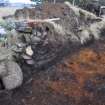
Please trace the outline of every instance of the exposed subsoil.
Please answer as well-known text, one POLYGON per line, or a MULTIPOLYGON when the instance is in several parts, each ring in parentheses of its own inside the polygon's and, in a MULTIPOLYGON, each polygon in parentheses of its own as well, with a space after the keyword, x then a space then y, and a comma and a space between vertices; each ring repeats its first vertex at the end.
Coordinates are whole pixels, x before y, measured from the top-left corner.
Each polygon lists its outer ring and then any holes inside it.
POLYGON ((104 105, 105 103, 104 96, 105 98, 105 42, 104 40, 100 40, 92 43, 88 46, 87 45, 83 46, 81 46, 73 45, 68 48, 63 49, 56 57, 55 60, 56 62, 53 61, 53 63, 51 62, 48 63, 47 66, 40 68, 36 68, 29 66, 25 64, 22 64, 21 68, 22 67, 24 75, 24 82, 22 86, 16 89, 11 91, 1 90, 0 93, 0 105, 104 105))
POLYGON ((18 19, 22 17, 27 18, 29 16, 30 19, 33 18, 31 19, 36 18, 40 19, 53 18, 58 18, 56 17, 61 18, 67 14, 69 9, 66 5, 62 3, 50 4, 48 3, 47 5, 47 3, 40 6, 38 6, 34 8, 29 9, 31 8, 18 9, 15 14, 15 17, 18 19))
MULTIPOLYGON (((22 86, 16 89, 9 91, 4 90, 0 90, 0 105, 104 105, 105 103, 105 38, 98 40, 91 43, 89 43, 83 46, 76 44, 69 43, 62 48, 62 47, 55 48, 56 50, 53 49, 51 45, 41 48, 39 45, 38 53, 35 58, 37 57, 37 59, 43 59, 43 63, 39 61, 35 63, 39 65, 40 66, 31 66, 27 65, 23 62, 20 63, 21 69, 22 67, 24 77, 24 81, 22 86), (44 61, 45 58, 46 61, 46 58, 50 60, 48 62, 44 61)), ((42 18, 47 18, 50 16, 54 16, 49 18, 58 17, 65 15, 68 8, 63 6, 59 6, 58 3, 54 8, 53 4, 52 7, 44 6, 46 7, 45 9, 41 8, 38 9, 45 11, 41 13, 47 13, 42 15, 41 19, 42 18), (58 8, 60 8, 60 12, 59 10, 58 8), (63 11, 61 14, 61 10, 63 11), (49 12, 52 11, 51 13, 49 12)), ((40 12, 41 11, 37 12, 38 16, 41 16, 40 12)), ((29 15, 33 14, 37 14, 35 13, 32 13, 29 15)), ((18 19, 18 15, 17 13, 17 17, 18 19)))

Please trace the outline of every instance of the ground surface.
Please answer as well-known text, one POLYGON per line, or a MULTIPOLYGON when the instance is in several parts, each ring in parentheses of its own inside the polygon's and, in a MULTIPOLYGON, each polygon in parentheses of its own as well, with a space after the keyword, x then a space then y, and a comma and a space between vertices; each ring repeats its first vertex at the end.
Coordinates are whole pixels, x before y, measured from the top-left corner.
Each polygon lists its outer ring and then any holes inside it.
MULTIPOLYGON (((46 70, 41 69, 40 71, 36 70, 31 67, 27 66, 22 66, 24 74, 24 79, 25 77, 24 83, 21 87, 12 91, 1 91, 0 94, 0 105, 104 105, 105 103, 105 53, 105 42, 104 40, 100 40, 93 43, 88 46, 82 46, 73 52, 70 52, 67 54, 65 56, 62 60, 57 60, 59 61, 55 64, 51 66, 46 68, 46 70)), ((73 48, 70 49, 73 50, 73 48)))
MULTIPOLYGON (((54 61, 50 63, 48 63, 46 67, 38 69, 36 69, 23 63, 22 65, 20 64, 22 68, 24 76, 24 82, 22 86, 16 89, 11 91, 1 90, 0 93, 0 105, 105 105, 105 40, 104 38, 98 41, 94 41, 93 43, 82 46, 72 45, 68 45, 59 53, 59 57, 56 57, 54 61)), ((55 12, 55 8, 54 11, 53 9, 54 15, 60 16, 58 13, 60 12, 58 11, 56 15, 55 12)), ((49 15, 48 13, 45 18, 49 15)), ((64 9, 63 7, 62 10, 64 9)))
POLYGON ((8 7, 0 7, 0 17, 4 16, 13 15, 16 10, 16 8, 8 7))

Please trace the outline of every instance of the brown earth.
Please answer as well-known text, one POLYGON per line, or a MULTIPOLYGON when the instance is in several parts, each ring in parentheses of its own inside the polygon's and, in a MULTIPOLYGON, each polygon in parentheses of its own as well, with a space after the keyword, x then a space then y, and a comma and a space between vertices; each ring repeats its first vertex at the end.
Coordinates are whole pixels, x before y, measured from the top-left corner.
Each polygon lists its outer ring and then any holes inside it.
MULTIPOLYGON (((29 66, 24 63, 21 64, 24 76, 24 82, 22 86, 18 88, 11 91, 1 90, 0 93, 0 105, 105 105, 105 40, 104 38, 100 40, 87 45, 82 46, 78 46, 74 44, 73 46, 69 45, 60 52, 59 53, 59 57, 56 57, 52 64, 48 63, 46 67, 38 69, 31 66, 29 66), (65 51, 68 50, 67 52, 65 51)), ((49 15, 54 17, 54 16, 58 17, 66 14, 65 12, 60 13, 58 7, 59 9, 58 3, 55 9, 52 3, 52 8, 46 5, 46 9, 39 8, 46 12, 41 12, 44 13, 49 13, 41 16, 43 16, 43 18, 49 17, 49 15), (52 9, 52 13, 48 12, 52 9)), ((60 12, 62 8, 62 12, 64 9, 61 4, 60 12)), ((20 15, 17 15, 17 19, 18 17, 20 15)))
POLYGON ((23 18, 21 17, 25 18, 36 19, 36 18, 40 19, 53 18, 57 18, 58 16, 58 18, 62 17, 66 15, 69 9, 65 4, 61 3, 54 4, 50 4, 50 5, 46 3, 47 4, 43 4, 42 6, 34 8, 28 9, 30 8, 18 9, 15 13, 15 17, 18 19, 23 18))
POLYGON ((1 91, 0 96, 0 105, 104 105, 105 103, 104 96, 105 98, 105 41, 101 40, 95 42, 89 46, 83 46, 78 49, 78 52, 77 50, 72 53, 68 53, 62 60, 58 60, 57 63, 51 66, 46 68, 46 70, 42 69, 41 67, 40 71, 33 69, 33 68, 26 65, 22 66, 24 74, 24 83, 21 87, 16 89, 12 91, 1 91))

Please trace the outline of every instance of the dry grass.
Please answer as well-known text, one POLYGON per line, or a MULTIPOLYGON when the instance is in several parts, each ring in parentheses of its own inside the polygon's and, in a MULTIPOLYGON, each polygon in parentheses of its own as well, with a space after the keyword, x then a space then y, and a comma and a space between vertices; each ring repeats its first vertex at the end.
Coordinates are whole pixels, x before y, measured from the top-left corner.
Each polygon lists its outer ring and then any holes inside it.
POLYGON ((16 8, 10 7, 2 7, 4 8, 0 8, 0 17, 5 16, 11 15, 14 14, 15 10, 16 12, 16 8))

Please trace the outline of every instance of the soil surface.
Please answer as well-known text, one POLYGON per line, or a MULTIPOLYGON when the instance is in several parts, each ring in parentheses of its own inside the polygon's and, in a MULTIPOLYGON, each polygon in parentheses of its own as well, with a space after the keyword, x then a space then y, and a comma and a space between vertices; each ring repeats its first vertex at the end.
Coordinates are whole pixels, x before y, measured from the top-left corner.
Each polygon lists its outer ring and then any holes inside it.
POLYGON ((46 67, 38 69, 33 69, 35 68, 24 64, 21 65, 24 75, 24 82, 22 86, 16 89, 11 91, 1 90, 0 93, 0 105, 104 105, 105 103, 104 96, 105 98, 105 40, 100 40, 94 42, 89 45, 81 46, 77 47, 76 45, 71 46, 70 49, 66 53, 66 49, 63 49, 61 53, 65 53, 61 56, 60 55, 61 60, 56 58, 56 62, 52 62, 54 63, 52 64, 49 63, 46 67))
MULTIPOLYGON (((54 52, 54 57, 51 56, 52 52, 52 46, 49 45, 48 49, 47 46, 44 48, 39 47, 37 58, 43 59, 39 57, 41 55, 45 56, 45 58, 48 58, 50 62, 45 63, 45 65, 40 67, 31 66, 27 65, 23 62, 19 62, 22 69, 24 77, 23 85, 20 87, 16 89, 10 91, 4 90, 5 89, 0 90, 0 105, 105 105, 105 38, 100 39, 100 40, 89 43, 83 46, 74 44, 68 44, 62 48, 56 48, 61 50, 55 53, 54 52), (43 53, 42 52, 46 52, 49 54, 43 53)), ((49 7, 50 6, 45 6, 46 8, 41 7, 39 12, 37 12, 38 16, 42 16, 39 18, 47 18, 51 16, 50 18, 57 17, 61 17, 62 19, 63 14, 65 17, 66 13, 65 12, 68 8, 61 5, 60 7, 57 3, 56 9, 53 5, 49 7), (41 12, 44 14, 40 14, 41 9, 45 12, 41 12), (62 12, 60 12, 58 8, 60 8, 61 8, 62 12), (52 11, 51 13, 49 12, 52 11)), ((17 14, 16 18, 20 18, 18 16, 21 14, 17 14)), ((39 62, 35 62, 39 64, 41 63, 39 62)), ((31 15, 34 13, 32 12, 33 13, 29 15, 31 15)), ((44 58, 43 60, 44 63, 44 58)))

